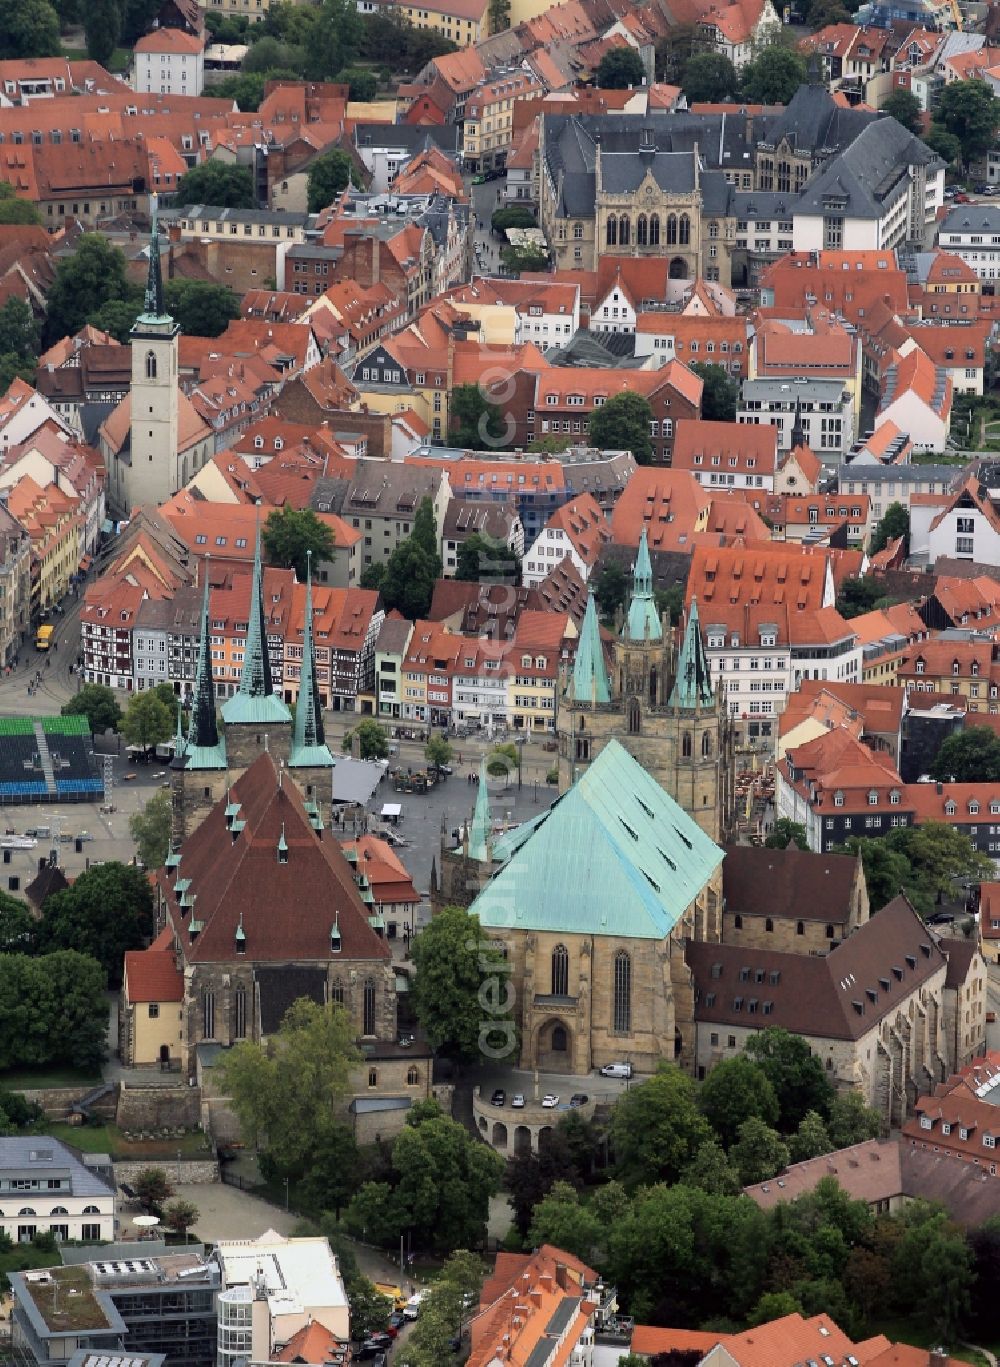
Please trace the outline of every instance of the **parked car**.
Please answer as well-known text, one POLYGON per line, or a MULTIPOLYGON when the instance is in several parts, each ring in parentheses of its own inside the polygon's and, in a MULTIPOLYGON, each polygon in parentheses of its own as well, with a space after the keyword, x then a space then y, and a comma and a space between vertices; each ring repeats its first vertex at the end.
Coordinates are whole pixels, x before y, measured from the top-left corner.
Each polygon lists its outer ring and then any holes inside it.
POLYGON ((627 1062, 614 1062, 603 1066, 600 1070, 601 1076, 615 1078, 627 1079, 631 1078, 633 1070, 631 1064, 627 1062))
POLYGON ((525 1097, 523 1093, 517 1093, 512 1096, 511 1103, 511 1107, 515 1109, 521 1109, 525 1107, 525 1097))
POLYGON ((504 1107, 506 1100, 506 1094, 504 1089, 498 1088, 493 1091, 491 1098, 491 1105, 498 1107, 504 1107))
POLYGON ((587 1104, 589 1098, 588 1098, 587 1094, 577 1093, 571 1096, 570 1099, 569 1104, 571 1108, 581 1107, 587 1104))
POLYGON ((542 1107, 548 1109, 556 1108, 559 1104, 560 1097, 555 1094, 546 1094, 543 1098, 542 1103, 542 1107))

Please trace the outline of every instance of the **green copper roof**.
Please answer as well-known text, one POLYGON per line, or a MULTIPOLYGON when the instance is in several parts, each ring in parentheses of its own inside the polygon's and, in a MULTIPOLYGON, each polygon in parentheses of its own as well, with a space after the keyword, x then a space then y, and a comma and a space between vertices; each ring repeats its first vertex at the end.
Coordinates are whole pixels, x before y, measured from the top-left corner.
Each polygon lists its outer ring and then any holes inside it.
POLYGON ((666 937, 724 859, 723 852, 616 740, 608 743, 574 786, 534 822, 498 842, 493 855, 508 859, 470 907, 486 929, 506 928, 661 940, 666 937))
POLYGON ((260 530, 258 521, 248 625, 239 690, 223 705, 223 718, 226 724, 252 724, 289 722, 292 716, 285 704, 274 694, 269 660, 263 596, 263 577, 260 530))
POLYGON ((486 861, 489 856, 489 844, 491 836, 491 818, 487 782, 486 759, 482 757, 476 802, 471 827, 469 833, 469 857, 478 861, 486 861))
POLYGON ((201 612, 199 650, 188 742, 184 751, 184 767, 189 770, 214 770, 227 768, 225 742, 218 729, 210 647, 209 580, 209 562, 206 556, 204 570, 203 602, 201 612))
POLYGON ((674 684, 669 700, 671 706, 690 708, 713 705, 715 700, 711 681, 710 670, 701 633, 696 599, 692 598, 683 643, 679 654, 674 684))
POLYGON ((643 527, 633 574, 633 590, 622 638, 633 641, 662 640, 662 626, 656 608, 653 592, 653 577, 645 527, 643 527))
POLYGON ((608 703, 610 699, 610 688, 599 627, 594 596, 592 592, 588 594, 588 600, 578 642, 573 672, 567 692, 568 699, 579 703, 608 703))
POLYGON ((307 563, 307 578, 302 660, 299 688, 294 714, 293 732, 289 763, 293 767, 333 766, 334 758, 325 743, 321 702, 316 675, 313 629, 313 615, 311 581, 311 551, 307 563))
POLYGON ((136 327, 151 324, 163 325, 173 323, 171 316, 166 312, 163 291, 160 256, 157 197, 152 195, 152 221, 146 284, 143 310, 136 320, 136 327))

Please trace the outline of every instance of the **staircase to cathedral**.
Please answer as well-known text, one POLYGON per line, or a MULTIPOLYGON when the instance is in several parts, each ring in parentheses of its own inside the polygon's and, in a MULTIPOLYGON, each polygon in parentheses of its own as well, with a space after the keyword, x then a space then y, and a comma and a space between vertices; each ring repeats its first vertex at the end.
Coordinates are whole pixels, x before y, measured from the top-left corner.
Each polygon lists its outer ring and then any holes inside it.
POLYGON ((33 727, 43 773, 46 783, 48 794, 56 797, 57 791, 54 770, 46 736, 40 722, 35 722, 33 727))

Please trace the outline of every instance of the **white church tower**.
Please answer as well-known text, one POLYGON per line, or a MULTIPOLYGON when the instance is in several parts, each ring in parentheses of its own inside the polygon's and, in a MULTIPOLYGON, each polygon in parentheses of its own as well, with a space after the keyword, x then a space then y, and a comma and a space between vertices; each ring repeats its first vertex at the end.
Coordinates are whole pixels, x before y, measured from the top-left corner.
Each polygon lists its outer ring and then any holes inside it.
POLYGON ((148 269, 143 311, 131 329, 131 353, 132 357, 129 467, 122 469, 121 501, 125 511, 142 504, 161 505, 179 488, 178 357, 180 328, 165 310, 161 272, 157 207, 154 195, 148 269))

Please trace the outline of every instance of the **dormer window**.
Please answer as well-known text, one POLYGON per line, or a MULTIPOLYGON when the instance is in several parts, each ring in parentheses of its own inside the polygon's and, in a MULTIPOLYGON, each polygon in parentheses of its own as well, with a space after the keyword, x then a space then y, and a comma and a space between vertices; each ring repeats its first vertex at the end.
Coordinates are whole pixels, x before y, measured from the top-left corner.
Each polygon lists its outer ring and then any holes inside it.
POLYGON ((890 803, 893 805, 899 805, 900 801, 900 793, 897 789, 890 792, 890 803))
POLYGON ((956 811, 956 804, 950 799, 945 805, 945 814, 949 816, 954 816, 956 811))
POLYGON ((844 804, 844 793, 839 790, 834 793, 834 805, 841 808, 844 804))
POLYGON ((960 672, 960 665, 958 660, 953 661, 952 670, 953 676, 958 676, 960 672))
POLYGON ((868 795, 868 805, 873 807, 878 805, 879 798, 877 790, 871 790, 868 795))
POLYGON ((288 864, 288 859, 289 848, 286 840, 284 823, 282 823, 281 833, 277 847, 277 856, 279 864, 288 864))
POLYGON ((919 657, 915 663, 915 670, 916 674, 921 675, 925 673, 925 661, 919 657))
POLYGON ((979 802, 973 799, 969 801, 968 810, 970 815, 978 815, 980 810, 979 802))

